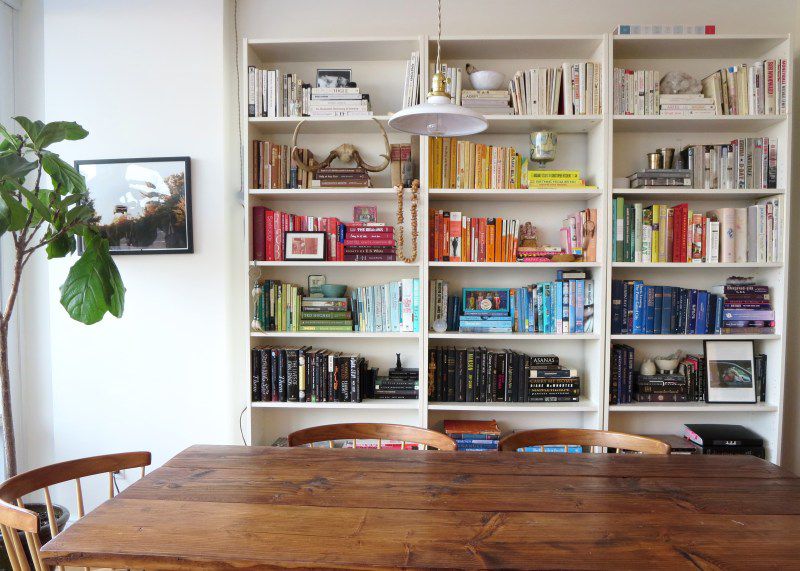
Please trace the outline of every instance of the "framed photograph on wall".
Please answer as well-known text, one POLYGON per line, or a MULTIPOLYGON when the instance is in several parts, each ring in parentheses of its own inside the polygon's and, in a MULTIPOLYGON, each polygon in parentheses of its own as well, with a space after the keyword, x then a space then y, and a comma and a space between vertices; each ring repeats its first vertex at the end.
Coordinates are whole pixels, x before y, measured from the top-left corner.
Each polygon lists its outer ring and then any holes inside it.
MULTIPOLYGON (((110 254, 160 254, 193 253, 190 157, 84 160, 75 161, 75 167, 85 178, 90 198, 90 203, 96 215, 101 235, 109 240, 110 254)), ((79 240, 79 252, 84 251, 79 240)))
POLYGON ((706 401, 710 403, 756 403, 754 341, 704 341, 704 346, 706 370, 706 401))
POLYGON ((284 234, 284 258, 286 261, 295 260, 306 260, 325 261, 325 250, 326 236, 325 232, 293 231, 289 231, 284 234))

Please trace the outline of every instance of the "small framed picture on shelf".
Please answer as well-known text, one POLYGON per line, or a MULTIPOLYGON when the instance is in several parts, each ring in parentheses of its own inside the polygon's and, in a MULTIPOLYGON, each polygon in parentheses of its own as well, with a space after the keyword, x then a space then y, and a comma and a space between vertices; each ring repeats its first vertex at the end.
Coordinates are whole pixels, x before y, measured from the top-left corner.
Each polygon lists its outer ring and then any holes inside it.
POLYGON ((326 284, 326 275, 318 275, 312 274, 308 276, 308 289, 310 297, 325 297, 322 293, 322 286, 326 284))
POLYGON ((715 341, 704 341, 704 347, 706 370, 706 401, 710 403, 756 403, 754 351, 754 341, 715 341))
POLYGON ((316 87, 321 88, 327 88, 346 87, 351 80, 351 69, 334 69, 327 68, 323 69, 317 69, 316 76, 316 87))
POLYGON ((462 292, 463 310, 463 314, 509 314, 510 308, 509 300, 510 298, 510 289, 478 288, 463 288, 462 292))
POLYGON ((300 261, 304 260, 315 261, 325 261, 325 250, 326 236, 325 232, 291 231, 284 234, 284 250, 285 254, 284 259, 287 261, 300 261))
POLYGON ((372 223, 377 222, 377 206, 359 205, 353 206, 353 222, 362 223, 372 223))

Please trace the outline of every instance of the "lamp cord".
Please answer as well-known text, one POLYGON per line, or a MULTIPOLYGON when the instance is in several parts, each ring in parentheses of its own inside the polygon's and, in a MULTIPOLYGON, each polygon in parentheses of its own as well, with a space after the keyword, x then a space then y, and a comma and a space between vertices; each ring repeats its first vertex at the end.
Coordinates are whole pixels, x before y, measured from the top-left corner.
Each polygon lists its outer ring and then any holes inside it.
POLYGON ((439 73, 440 69, 440 45, 442 24, 441 9, 441 0, 437 0, 437 17, 438 21, 437 32, 437 50, 436 65, 436 69, 435 73, 439 73))

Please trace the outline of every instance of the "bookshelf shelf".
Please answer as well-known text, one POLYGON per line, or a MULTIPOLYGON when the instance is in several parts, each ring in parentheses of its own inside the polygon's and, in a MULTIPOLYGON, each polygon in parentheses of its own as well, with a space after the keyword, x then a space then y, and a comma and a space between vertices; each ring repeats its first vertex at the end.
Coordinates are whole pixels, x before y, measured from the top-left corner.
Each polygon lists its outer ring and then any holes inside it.
POLYGON ((628 115, 614 115, 614 132, 643 132, 647 133, 670 132, 725 133, 723 132, 755 133, 773 125, 783 122, 787 119, 788 115, 758 115, 748 116, 726 115, 710 117, 694 117, 659 115, 646 116, 628 115))
MULTIPOLYGON (((412 147, 419 161, 420 201, 418 260, 413 265, 400 262, 329 262, 307 261, 247 262, 250 279, 261 273, 275 279, 304 284, 307 274, 327 274, 328 281, 358 285, 380 283, 402 276, 420 279, 420 333, 300 332, 250 332, 249 306, 244 312, 242 328, 247 327, 247 371, 250 365, 249 348, 269 344, 313 344, 314 348, 361 353, 384 373, 402 350, 404 365, 421 369, 419 400, 350 403, 251 403, 250 430, 252 444, 266 444, 294 429, 349 420, 358 409, 357 419, 438 427, 444 418, 496 418, 504 430, 549 427, 601 428, 636 433, 677 433, 688 420, 742 423, 765 437, 769 461, 779 462, 785 378, 786 335, 612 335, 609 314, 612 279, 637 277, 649 283, 709 289, 731 275, 752 275, 772 288, 778 331, 785 331, 788 283, 787 263, 612 263, 612 200, 615 196, 638 201, 691 202, 710 209, 728 205, 743 206, 776 193, 784 196, 784 228, 791 217, 791 114, 747 116, 614 116, 612 82, 614 66, 636 69, 684 69, 700 78, 723 66, 775 57, 789 60, 788 76, 792 78, 790 38, 779 35, 651 36, 600 35, 464 36, 442 38, 442 61, 462 69, 468 61, 483 69, 495 69, 512 78, 515 71, 589 59, 602 64, 602 113, 595 115, 488 115, 488 130, 467 139, 490 145, 513 146, 524 155, 530 131, 550 128, 559 134, 559 152, 552 169, 579 169, 597 189, 472 189, 428 188, 430 141, 424 137, 412 147), (641 359, 701 345, 704 340, 752 340, 768 358, 767 404, 639 403, 609 406, 611 343, 634 344, 639 368, 641 359), (491 334, 429 331, 429 279, 447 279, 454 293, 465 287, 489 286, 514 287, 536 280, 552 279, 557 269, 589 269, 594 283, 595 332, 586 334, 491 334), (580 369, 583 395, 577 403, 427 402, 428 349, 435 346, 497 346, 559 354, 564 365, 580 369), (500 216, 532 221, 547 243, 556 243, 565 214, 584 207, 597 208, 598 261, 582 263, 428 262, 428 208, 467 212, 471 216, 500 216), (767 136, 778 140, 777 189, 613 188, 613 180, 644 166, 644 153, 657 148, 719 143, 746 136, 767 136)), ((308 81, 319 67, 349 68, 369 98, 392 143, 407 143, 408 135, 392 131, 386 124, 400 102, 406 61, 413 50, 420 52, 421 91, 428 87, 436 52, 433 38, 407 37, 245 39, 241 88, 247 101, 247 65, 291 72, 308 81)), ((372 117, 249 118, 243 109, 244 140, 265 139, 287 145, 300 120, 312 151, 318 155, 343 141, 353 143, 372 160, 384 150, 372 117)), ((355 204, 378 204, 382 220, 393 219, 395 194, 388 171, 372 177, 377 188, 315 188, 304 190, 247 190, 244 197, 248 211, 253 204, 317 216, 347 216, 355 204)), ((245 254, 249 259, 251 230, 247 216, 245 254)), ((241 382, 244 398, 250 399, 250 377, 241 382)), ((250 282, 241 296, 250 301, 250 282)))
POLYGON ((750 335, 744 334, 678 334, 658 335, 638 334, 640 335, 628 334, 611 334, 609 338, 613 341, 682 341, 725 340, 729 341, 740 340, 777 340, 781 338, 781 334, 754 334, 750 335))
POLYGON ((704 201, 711 200, 753 200, 774 195, 785 194, 785 189, 678 189, 664 188, 630 189, 617 188, 612 190, 613 195, 629 199, 687 200, 698 198, 704 201))
POLYGON ((359 409, 366 410, 413 410, 418 409, 420 403, 416 400, 407 399, 366 399, 359 403, 349 402, 319 402, 315 403, 309 402, 252 402, 253 408, 307 409, 346 409, 355 410, 359 409))
POLYGON ((597 340, 601 338, 600 334, 592 333, 560 334, 534 333, 475 333, 453 332, 438 333, 430 332, 427 338, 436 340, 440 339, 459 340, 532 340, 575 341, 597 340))
POLYGON ((552 412, 598 412, 599 406, 584 398, 577 402, 531 403, 497 402, 429 402, 428 409, 435 411, 464 411, 497 412, 547 413, 552 412))
POLYGON ((661 412, 665 413, 678 412, 774 412, 778 411, 778 406, 764 403, 744 404, 707 403, 703 402, 675 403, 648 403, 634 403, 619 405, 609 405, 610 412, 624 412, 628 413, 643 412, 661 412))
POLYGON ((469 201, 490 201, 495 202, 500 201, 517 202, 540 201, 544 202, 557 201, 586 201, 603 195, 603 190, 589 189, 585 190, 575 189, 538 189, 534 190, 522 189, 429 189, 429 202, 448 200, 469 201))

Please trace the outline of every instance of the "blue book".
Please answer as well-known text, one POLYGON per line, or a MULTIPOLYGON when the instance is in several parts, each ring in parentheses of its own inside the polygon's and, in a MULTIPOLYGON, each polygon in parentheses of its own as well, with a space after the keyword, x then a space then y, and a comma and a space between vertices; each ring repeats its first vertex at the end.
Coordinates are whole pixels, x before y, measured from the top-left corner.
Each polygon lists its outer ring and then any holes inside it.
POLYGON ((584 314, 585 280, 574 280, 575 288, 575 302, 571 306, 570 311, 574 311, 575 317, 574 321, 575 325, 574 331, 571 330, 570 333, 584 333, 584 314))
POLYGON ((624 282, 621 280, 612 280, 611 291, 612 300, 611 303, 611 334, 618 334, 622 333, 623 298, 624 282))
POLYGON ((558 333, 569 331, 570 309, 570 283, 575 280, 570 280, 563 283, 563 289, 562 296, 563 294, 562 309, 562 330, 558 333), (566 324, 566 327, 563 325, 566 324))
POLYGON ((633 334, 641 334, 644 332, 645 318, 645 311, 646 307, 644 295, 644 286, 642 282, 637 280, 634 284, 633 289, 633 334))
POLYGON ((518 449, 523 452, 553 453, 582 453, 582 446, 578 445, 566 445, 566 450, 564 445, 536 445, 534 446, 528 446, 518 449))
POLYGON ((663 299, 663 290, 662 286, 654 286, 655 291, 654 298, 654 314, 653 333, 658 334, 662 333, 662 325, 663 299))
POLYGON ((655 306, 655 286, 644 286, 645 310, 644 334, 654 334, 655 306))
POLYGON ((697 320, 697 302, 698 290, 692 289, 690 292, 688 306, 689 310, 685 333, 690 334, 696 333, 695 328, 697 320))
POLYGON ((420 318, 420 282, 419 278, 413 278, 413 285, 413 331, 415 332, 419 332, 420 318))
POLYGON ((551 286, 553 285, 549 282, 543 282, 544 300, 543 299, 544 312, 544 323, 545 327, 543 332, 548 333, 552 333, 552 321, 553 319, 551 286))
POLYGON ((564 297, 564 290, 570 287, 562 281, 557 281, 553 283, 554 297, 556 301, 556 313, 554 318, 555 322, 555 331, 558 333, 562 333, 564 309, 563 311, 564 297))
POLYGON ((544 284, 540 282, 537 285, 538 296, 537 297, 537 321, 539 325, 539 332, 545 332, 544 309, 544 284))
POLYGON ((714 326, 714 334, 721 334, 724 299, 722 296, 718 296, 716 300, 716 312, 714 326))
POLYGON ((509 304, 510 316, 515 324, 517 324, 515 329, 518 333, 520 331, 518 323, 519 315, 519 310, 517 306, 517 297, 515 288, 509 291, 509 304))
POLYGON ((569 333, 576 333, 576 322, 577 318, 576 311, 576 282, 572 279, 568 284, 567 288, 568 306, 567 331, 569 333))
POLYGON ((695 333, 699 335, 706 334, 707 332, 706 328, 708 308, 708 300, 709 292, 700 290, 697 294, 697 311, 695 329, 695 333))

